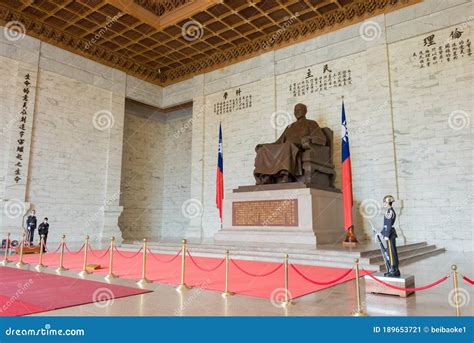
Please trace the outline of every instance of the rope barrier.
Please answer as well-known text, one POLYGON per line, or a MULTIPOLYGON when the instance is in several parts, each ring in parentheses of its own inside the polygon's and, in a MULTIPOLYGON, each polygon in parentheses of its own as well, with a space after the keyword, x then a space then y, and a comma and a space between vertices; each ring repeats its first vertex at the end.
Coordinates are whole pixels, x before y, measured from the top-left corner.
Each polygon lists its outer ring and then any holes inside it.
POLYGON ((135 253, 131 256, 127 256, 123 254, 118 250, 117 246, 114 246, 115 251, 119 254, 118 255, 122 257, 127 259, 131 259, 137 256, 143 249, 143 247, 142 247, 135 253))
POLYGON ((472 285, 474 284, 474 280, 471 279, 463 275, 462 277, 463 279, 464 280, 472 285))
POLYGON ((176 255, 174 255, 171 259, 167 260, 162 260, 156 257, 155 255, 156 254, 152 252, 150 248, 147 248, 147 250, 154 259, 159 262, 164 263, 169 263, 173 261, 181 254, 181 250, 178 251, 176 255))
POLYGON ((59 244, 55 251, 51 252, 47 247, 48 246, 44 245, 45 250, 49 253, 56 253, 60 250, 61 246, 61 244, 59 244))
POLYGON ((395 290, 410 291, 420 291, 428 289, 434 287, 448 279, 451 275, 447 275, 440 279, 430 284, 421 287, 411 288, 405 288, 392 285, 381 280, 376 277, 369 272, 367 272, 367 275, 376 281, 390 288, 397 289, 395 290))
POLYGON ((315 281, 309 278, 300 271, 295 265, 292 264, 290 265, 294 271, 304 279, 309 282, 318 285, 329 285, 337 282, 343 279, 351 273, 353 269, 351 268, 349 269, 340 276, 333 280, 325 282, 321 282, 315 281))
POLYGON ((65 248, 67 252, 73 254, 71 255, 75 255, 81 252, 83 249, 85 245, 85 243, 83 243, 81 247, 76 252, 72 252, 68 247, 66 242, 64 245, 65 245, 65 248))
POLYGON ((100 259, 104 258, 108 253, 110 250, 110 245, 105 251, 103 255, 99 256, 95 255, 94 251, 92 249, 89 244, 89 250, 94 257, 100 259))
POLYGON ((225 258, 220 261, 215 267, 207 269, 200 266, 198 264, 194 259, 191 254, 189 250, 187 250, 187 252, 191 260, 196 267, 201 270, 205 272, 209 272, 213 271, 217 269, 225 262, 225 258))
POLYGON ((232 259, 230 259, 230 260, 235 267, 236 265, 237 269, 238 269, 245 274, 255 277, 262 277, 267 276, 272 274, 278 270, 284 265, 283 263, 279 264, 276 268, 267 273, 261 274, 255 274, 248 272, 243 269, 232 259))

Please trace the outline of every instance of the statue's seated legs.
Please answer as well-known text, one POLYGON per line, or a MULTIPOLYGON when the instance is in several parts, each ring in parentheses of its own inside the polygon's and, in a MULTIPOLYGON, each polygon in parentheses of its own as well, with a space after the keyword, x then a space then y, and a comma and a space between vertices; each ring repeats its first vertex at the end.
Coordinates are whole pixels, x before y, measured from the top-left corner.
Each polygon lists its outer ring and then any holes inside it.
POLYGON ((258 173, 254 175, 256 180, 256 185, 266 184, 281 183, 285 183, 297 181, 297 178, 290 173, 290 172, 286 170, 282 170, 277 173, 278 174, 272 175, 258 174, 258 173))

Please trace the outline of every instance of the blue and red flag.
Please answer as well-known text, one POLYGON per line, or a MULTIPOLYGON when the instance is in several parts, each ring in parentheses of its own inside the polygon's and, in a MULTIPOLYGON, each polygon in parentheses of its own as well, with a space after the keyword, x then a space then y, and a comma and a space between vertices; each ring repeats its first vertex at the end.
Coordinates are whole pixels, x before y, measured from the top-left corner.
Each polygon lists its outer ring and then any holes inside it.
POLYGON ((342 189, 343 201, 344 223, 344 228, 346 231, 351 228, 353 224, 352 211, 353 201, 352 186, 352 182, 351 163, 350 156, 349 141, 346 118, 345 112, 344 101, 342 101, 342 131, 341 135, 342 139, 341 145, 342 151, 342 189))
POLYGON ((218 153, 218 159, 216 177, 216 205, 219 210, 219 215, 222 222, 223 193, 225 191, 223 190, 224 186, 223 171, 223 150, 222 146, 223 142, 222 137, 222 129, 220 123, 219 130, 218 153))

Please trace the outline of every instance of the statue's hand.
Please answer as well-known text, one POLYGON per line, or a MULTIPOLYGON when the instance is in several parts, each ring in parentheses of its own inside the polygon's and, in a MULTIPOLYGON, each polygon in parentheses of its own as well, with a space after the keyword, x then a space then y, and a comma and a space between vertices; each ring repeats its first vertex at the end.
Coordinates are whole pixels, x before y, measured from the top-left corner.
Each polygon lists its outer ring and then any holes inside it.
POLYGON ((301 140, 301 144, 304 149, 308 149, 311 141, 311 138, 309 137, 303 137, 301 140))

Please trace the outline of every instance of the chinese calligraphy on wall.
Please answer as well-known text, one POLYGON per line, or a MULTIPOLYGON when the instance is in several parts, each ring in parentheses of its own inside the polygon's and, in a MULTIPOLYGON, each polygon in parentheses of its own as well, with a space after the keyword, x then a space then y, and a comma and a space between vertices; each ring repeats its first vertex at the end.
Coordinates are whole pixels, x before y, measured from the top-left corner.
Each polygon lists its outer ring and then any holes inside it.
POLYGON ((419 68, 424 68, 443 63, 449 63, 468 56, 468 57, 472 56, 471 44, 471 40, 462 38, 464 32, 457 28, 450 33, 449 37, 438 44, 438 37, 434 34, 429 35, 423 39, 423 48, 418 51, 413 52, 412 57, 418 60, 418 64, 419 68))
POLYGON ((232 112, 252 107, 252 95, 243 95, 240 88, 235 91, 234 97, 230 97, 228 91, 224 92, 223 96, 223 100, 214 104, 214 114, 218 115, 232 112))
POLYGON ((16 160, 14 174, 15 175, 14 179, 16 183, 19 183, 22 179, 23 156, 25 144, 25 137, 26 127, 28 112, 28 104, 30 89, 30 74, 26 74, 24 78, 24 82, 22 101, 22 108, 20 114, 20 123, 18 128, 19 130, 16 149, 16 160))
POLYGON ((305 78, 299 81, 291 83, 289 86, 289 92, 293 97, 316 93, 333 88, 342 87, 352 84, 352 78, 350 69, 339 71, 334 71, 330 69, 328 64, 324 64, 322 73, 314 76, 311 69, 307 69, 305 78))

